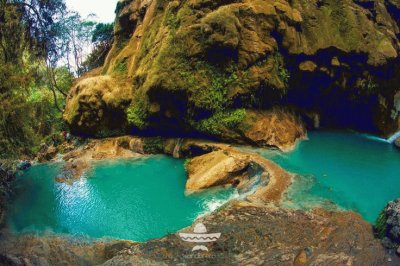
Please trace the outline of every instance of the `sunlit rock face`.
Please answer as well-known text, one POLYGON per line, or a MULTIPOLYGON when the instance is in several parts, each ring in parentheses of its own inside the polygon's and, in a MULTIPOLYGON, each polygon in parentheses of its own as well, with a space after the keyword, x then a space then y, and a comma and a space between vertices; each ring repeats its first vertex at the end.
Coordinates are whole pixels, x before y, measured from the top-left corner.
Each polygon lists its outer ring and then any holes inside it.
MULTIPOLYGON (((278 110, 299 115, 307 125, 314 126, 313 122, 307 122, 318 114, 318 126, 348 127, 388 136, 399 128, 399 118, 397 98, 399 79, 399 6, 397 1, 360 1, 340 0, 313 1, 297 0, 290 1, 240 0, 209 1, 205 0, 171 1, 156 0, 134 1, 127 0, 118 2, 114 44, 100 73, 122 83, 111 105, 102 99, 102 104, 90 105, 89 111, 85 100, 76 101, 83 92, 72 89, 66 108, 66 120, 72 129, 80 133, 91 133, 107 129, 163 135, 205 135, 236 142, 258 143, 257 139, 248 139, 248 130, 258 122, 247 119, 250 110, 278 110)), ((297 129, 291 133, 299 138, 304 136, 297 129)), ((89 95, 98 95, 97 90, 86 90, 89 95)), ((271 131, 271 137, 280 131, 271 131)))

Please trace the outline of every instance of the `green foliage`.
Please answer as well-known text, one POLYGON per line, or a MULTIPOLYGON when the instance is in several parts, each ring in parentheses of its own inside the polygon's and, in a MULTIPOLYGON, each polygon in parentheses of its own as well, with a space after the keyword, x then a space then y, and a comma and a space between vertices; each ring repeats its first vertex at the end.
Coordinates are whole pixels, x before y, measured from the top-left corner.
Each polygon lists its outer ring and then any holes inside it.
POLYGON ((378 87, 378 84, 373 81, 372 77, 368 77, 367 79, 363 79, 359 84, 359 88, 364 92, 367 94, 371 94, 377 91, 378 87))
POLYGON ((86 58, 82 65, 85 71, 89 71, 103 65, 108 54, 112 47, 113 41, 113 31, 114 23, 98 23, 92 33, 92 37, 91 41, 95 46, 91 52, 86 58))
POLYGON ((282 55, 278 52, 274 55, 275 66, 274 64, 274 67, 277 74, 280 79, 280 80, 284 82, 284 83, 286 87, 290 78, 290 72, 285 68, 284 59, 282 55))
POLYGON ((189 85, 195 94, 194 100, 196 107, 204 108, 215 113, 224 111, 229 105, 228 94, 229 88, 236 86, 240 86, 240 80, 238 77, 236 65, 231 65, 224 70, 222 70, 215 66, 209 64, 203 61, 200 61, 195 64, 194 70, 185 70, 180 72, 181 76, 186 79, 189 85), (199 87, 203 85, 198 82, 199 79, 209 81, 206 83, 212 85, 205 88, 199 87))
POLYGON ((147 125, 147 124, 146 120, 148 116, 145 101, 138 97, 134 105, 129 106, 126 111, 127 118, 128 122, 131 126, 134 126, 139 129, 144 129, 147 125))
POLYGON ((379 238, 381 239, 385 237, 387 229, 387 223, 386 225, 387 217, 385 210, 383 210, 378 217, 375 223, 374 227, 375 235, 379 238))
POLYGON ((101 138, 103 138, 115 136, 120 136, 124 134, 124 132, 120 129, 114 129, 112 130, 108 129, 104 129, 100 131, 96 134, 96 137, 101 138))
POLYGON ((342 36, 346 36, 349 32, 350 31, 349 26, 351 25, 348 20, 346 12, 346 8, 343 3, 339 3, 341 2, 333 1, 329 6, 330 9, 331 7, 331 16, 332 18, 337 24, 339 32, 342 36))
POLYGON ((153 138, 149 138, 145 139, 144 144, 144 148, 143 146, 144 152, 154 154, 162 153, 164 148, 163 139, 160 137, 155 137, 153 138))
POLYGON ((246 115, 245 109, 238 109, 233 111, 217 112, 211 117, 200 121, 194 125, 199 131, 215 135, 223 133, 225 129, 234 129, 242 122, 246 115))
POLYGON ((185 159, 184 163, 184 167, 187 172, 188 170, 188 166, 191 161, 191 160, 192 159, 189 158, 185 159))
POLYGON ((118 62, 115 67, 114 70, 115 72, 120 73, 126 73, 127 71, 127 60, 123 60, 119 62, 118 62))
POLYGON ((114 23, 100 23, 96 24, 95 28, 92 33, 92 43, 97 44, 107 42, 112 42, 114 29, 114 23))
POLYGON ((171 11, 167 13, 166 23, 171 30, 173 34, 174 34, 179 27, 180 23, 179 19, 178 19, 176 14, 173 12, 171 11))

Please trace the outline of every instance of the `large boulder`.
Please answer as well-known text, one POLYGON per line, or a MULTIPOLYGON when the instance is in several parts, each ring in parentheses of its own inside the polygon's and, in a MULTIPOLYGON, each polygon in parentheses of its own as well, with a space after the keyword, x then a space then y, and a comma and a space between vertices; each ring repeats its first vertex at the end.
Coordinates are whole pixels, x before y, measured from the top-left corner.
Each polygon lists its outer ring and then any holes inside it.
POLYGON ((246 172, 250 162, 250 157, 242 154, 232 154, 225 150, 219 150, 191 159, 187 167, 188 177, 186 185, 186 189, 188 192, 192 192, 220 185, 233 184, 239 184, 246 172))
POLYGON ((125 115, 124 111, 127 105, 129 105, 132 99, 130 90, 125 83, 109 76, 100 76, 96 77, 89 77, 78 82, 71 90, 68 96, 64 114, 64 119, 70 126, 73 133, 92 135, 98 135, 105 134, 110 131, 119 129, 123 131, 125 120, 125 115))

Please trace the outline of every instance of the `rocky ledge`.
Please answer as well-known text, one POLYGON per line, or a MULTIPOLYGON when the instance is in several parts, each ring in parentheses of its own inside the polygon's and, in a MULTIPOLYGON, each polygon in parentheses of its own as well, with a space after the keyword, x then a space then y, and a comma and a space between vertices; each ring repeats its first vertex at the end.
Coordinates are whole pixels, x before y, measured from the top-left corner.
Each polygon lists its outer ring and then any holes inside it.
POLYGON ((204 223, 209 233, 221 233, 220 238, 215 242, 206 244, 209 251, 203 251, 191 252, 195 244, 182 241, 178 234, 172 234, 163 238, 141 243, 137 243, 125 241, 100 241, 94 242, 73 240, 65 238, 51 236, 47 237, 22 236, 5 240, 0 247, 0 262, 9 265, 90 265, 96 264, 111 265, 364 265, 399 265, 399 258, 389 256, 378 240, 374 238, 371 226, 367 223, 357 214, 349 212, 330 212, 320 209, 311 212, 307 212, 270 207, 242 202, 232 202, 213 213, 205 216, 196 221, 193 226, 186 228, 181 232, 192 233, 196 223, 204 223))

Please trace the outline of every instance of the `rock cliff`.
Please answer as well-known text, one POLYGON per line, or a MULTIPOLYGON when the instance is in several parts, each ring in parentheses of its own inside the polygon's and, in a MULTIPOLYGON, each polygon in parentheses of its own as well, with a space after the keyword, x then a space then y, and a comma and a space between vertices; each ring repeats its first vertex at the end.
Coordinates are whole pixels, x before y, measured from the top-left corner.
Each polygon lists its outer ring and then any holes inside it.
POLYGON ((309 126, 322 126, 345 127, 376 133, 386 136, 400 128, 399 104, 398 100, 400 76, 399 42, 400 2, 396 0, 387 1, 379 0, 289 0, 270 1, 266 0, 187 0, 183 1, 149 0, 125 0, 118 2, 114 43, 103 67, 77 83, 69 94, 64 116, 72 131, 79 134, 106 136, 126 133, 183 136, 206 136, 224 140, 279 147, 279 142, 270 136, 288 134, 292 145, 294 139, 304 137, 304 127, 301 119, 309 126), (248 132, 257 124, 270 129, 264 137, 248 132), (270 117, 271 112, 279 115, 277 121, 291 125, 284 127, 275 127, 270 117))

